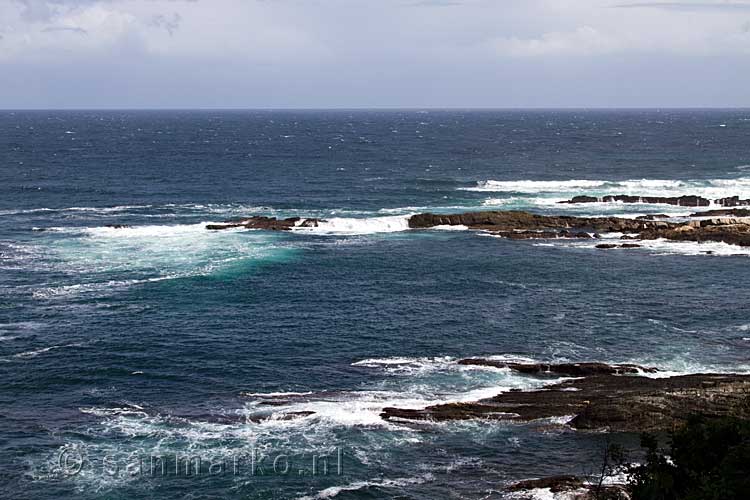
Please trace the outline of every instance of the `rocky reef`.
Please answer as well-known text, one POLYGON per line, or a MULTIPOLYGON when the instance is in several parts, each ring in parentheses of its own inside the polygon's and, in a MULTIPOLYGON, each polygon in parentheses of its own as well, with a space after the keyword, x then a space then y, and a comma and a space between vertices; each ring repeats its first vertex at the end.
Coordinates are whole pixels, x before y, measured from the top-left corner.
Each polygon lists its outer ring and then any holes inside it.
MULTIPOLYGON (((426 213, 412 216, 409 220, 409 228, 428 228, 443 225, 464 225, 471 229, 487 231, 495 235, 512 239, 547 238, 585 238, 591 236, 589 232, 615 232, 630 233, 622 238, 649 240, 662 238, 675 241, 720 242, 741 246, 750 246, 750 220, 739 217, 719 217, 679 222, 673 222, 651 218, 630 219, 611 217, 546 216, 520 211, 486 211, 447 215, 426 213)), ((599 244, 597 248, 638 248, 638 244, 599 244)), ((721 214, 745 214, 739 211, 723 212, 721 214)))
POLYGON ((552 494, 562 494, 566 500, 598 500, 602 499, 613 500, 629 500, 630 496, 624 486, 615 484, 600 486, 592 483, 582 478, 572 475, 557 475, 543 478, 520 481, 510 485, 507 489, 512 498, 534 500, 540 497, 533 494, 535 490, 547 490, 552 494))
POLYGON ((750 200, 747 199, 743 200, 736 196, 712 200, 700 196, 692 195, 687 195, 676 197, 642 196, 624 195, 609 195, 601 197, 583 195, 581 196, 576 196, 569 200, 558 202, 565 204, 592 203, 609 203, 613 202, 630 203, 664 204, 687 207, 691 207, 710 206, 712 203, 724 207, 750 206, 750 200))
POLYGON ((480 211, 457 214, 439 214, 425 213, 412 216, 409 220, 409 228, 428 228, 444 225, 463 225, 472 229, 485 230, 502 234, 502 232, 537 231, 544 237, 544 231, 579 230, 610 232, 638 232, 646 229, 676 226, 676 224, 660 221, 639 220, 611 217, 546 216, 522 211, 480 211))
POLYGON ((256 216, 252 216, 247 218, 226 221, 216 224, 210 224, 206 225, 206 229, 211 230, 221 230, 235 228, 257 229, 268 230, 290 230, 294 227, 317 227, 321 220, 313 218, 305 219, 298 217, 279 219, 274 217, 256 216))
MULTIPOLYGON (((452 214, 420 213, 408 218, 408 227, 414 229, 424 229, 440 226, 465 226, 470 229, 485 231, 497 236, 515 240, 572 238, 581 239, 599 238, 601 232, 624 232, 622 239, 652 240, 661 238, 674 241, 719 242, 740 246, 750 246, 750 209, 731 208, 711 210, 692 214, 686 219, 675 220, 666 215, 643 216, 634 219, 613 217, 582 217, 559 215, 543 215, 522 211, 481 211, 452 214)), ((275 217, 253 216, 205 225, 207 230, 221 230, 237 228, 283 231, 288 231, 298 227, 318 227, 322 219, 296 217, 280 219, 275 217)), ((596 246, 601 249, 622 248, 639 248, 638 243, 602 243, 596 246)), ((694 197, 681 197, 674 200, 693 200, 694 197)), ((749 200, 737 200, 743 203, 749 200)))
POLYGON ((535 391, 512 391, 475 402, 442 404, 419 409, 384 407, 381 417, 387 420, 419 420, 442 421, 480 418, 497 420, 524 421, 556 417, 570 417, 569 425, 575 429, 588 430, 604 429, 615 432, 666 431, 683 425, 691 415, 698 414, 713 417, 730 416, 750 419, 750 375, 712 374, 698 374, 659 378, 652 378, 638 375, 656 370, 634 365, 609 365, 598 363, 585 363, 549 365, 509 363, 472 359, 459 362, 465 364, 503 367, 540 376, 563 376, 580 377, 551 385, 535 391))

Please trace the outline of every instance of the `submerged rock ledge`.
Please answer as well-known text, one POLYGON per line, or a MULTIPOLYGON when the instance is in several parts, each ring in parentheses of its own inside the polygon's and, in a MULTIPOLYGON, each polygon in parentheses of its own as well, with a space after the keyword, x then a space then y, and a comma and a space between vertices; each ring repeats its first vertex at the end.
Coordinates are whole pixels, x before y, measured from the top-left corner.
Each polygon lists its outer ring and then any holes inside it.
POLYGON ((583 377, 565 381, 534 391, 512 391, 475 402, 442 404, 420 409, 396 408, 392 407, 384 408, 381 417, 387 420, 419 420, 442 421, 473 419, 477 418, 516 421, 527 421, 546 418, 571 416, 569 425, 577 429, 605 429, 616 432, 666 431, 683 425, 692 414, 701 414, 711 417, 730 416, 750 419, 750 375, 716 374, 698 374, 659 378, 639 376, 633 373, 654 372, 654 368, 646 368, 635 365, 608 365, 600 363, 582 363, 551 365, 510 363, 472 359, 459 362, 465 364, 505 367, 531 374, 583 377))

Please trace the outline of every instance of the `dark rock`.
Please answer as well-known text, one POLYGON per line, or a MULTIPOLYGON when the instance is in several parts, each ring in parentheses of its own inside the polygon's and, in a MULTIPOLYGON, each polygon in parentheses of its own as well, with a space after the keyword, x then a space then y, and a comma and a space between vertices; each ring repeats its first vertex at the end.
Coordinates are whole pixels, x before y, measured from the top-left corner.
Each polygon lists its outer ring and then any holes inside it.
MULTIPOLYGON (((425 213, 412 216, 409 220, 409 228, 428 228, 440 225, 465 225, 471 229, 487 231, 497 235, 513 239, 575 237, 586 238, 591 236, 587 233, 596 231, 609 232, 638 233, 637 237, 626 235, 620 239, 644 239, 648 240, 662 238, 677 241, 712 241, 750 247, 750 224, 744 223, 742 219, 720 218, 683 223, 603 217, 544 216, 521 211, 485 211, 446 215, 425 213)), ((600 243, 597 248, 606 249, 619 248, 615 243, 600 243)), ((637 248, 629 245, 622 248, 637 248)))
POLYGON ((587 203, 592 203, 599 202, 601 198, 590 196, 576 196, 570 200, 557 202, 564 204, 587 203))
POLYGON ((620 245, 620 248, 641 248, 642 246, 643 245, 630 243, 625 243, 620 245))
POLYGON ((750 205, 750 199, 742 200, 737 196, 733 196, 715 200, 716 204, 727 207, 746 206, 750 205))
POLYGON ((524 421, 573 415, 569 425, 577 429, 607 429, 614 432, 653 432, 669 430, 683 425, 691 415, 699 414, 711 417, 729 416, 746 419, 750 417, 750 375, 699 374, 662 378, 650 378, 630 375, 596 374, 579 379, 566 381, 536 391, 524 392, 509 392, 473 403, 442 404, 419 409, 385 408, 381 414, 384 419, 432 420, 439 421, 482 418, 524 421))
POLYGON ((429 228, 440 225, 464 225, 472 229, 484 230, 492 232, 513 231, 547 231, 574 230, 592 232, 637 232, 649 228, 678 226, 665 222, 643 221, 611 217, 593 217, 589 218, 568 216, 546 216, 520 211, 483 211, 448 215, 425 213, 412 216, 409 220, 409 228, 429 228))
POLYGON ((647 240, 663 238, 675 241, 720 242, 741 246, 750 246, 750 225, 746 224, 723 224, 719 221, 696 221, 676 227, 647 229, 640 233, 640 238, 647 240))
POLYGON ((321 222, 326 222, 318 219, 306 219, 301 223, 298 225, 301 227, 318 227, 320 221, 321 222))
POLYGON ((725 216, 746 217, 750 217, 750 209, 738 209, 719 209, 711 210, 690 214, 690 217, 720 217, 725 216))
POLYGON ((526 491, 534 489, 549 488, 554 493, 558 493, 582 488, 585 483, 582 479, 572 475, 558 475, 537 479, 533 479, 521 481, 514 484, 507 489, 510 491, 526 491))
POLYGON ((477 358, 466 358, 458 361, 459 365, 480 366, 488 366, 498 368, 508 368, 521 373, 538 375, 573 376, 586 376, 598 374, 623 374, 656 373, 658 369, 631 364, 610 364, 595 362, 567 363, 522 363, 492 360, 477 358))
POLYGON ((319 219, 303 219, 296 217, 282 219, 278 219, 274 217, 257 216, 253 216, 248 218, 226 221, 219 224, 210 224, 206 225, 206 229, 211 230, 219 230, 242 227, 249 229, 276 230, 290 230, 297 225, 298 222, 302 220, 299 226, 304 227, 317 227, 319 219))
POLYGON ((584 232, 571 232, 566 230, 558 231, 499 231, 492 233, 505 238, 517 240, 526 239, 546 239, 569 238, 581 238, 586 239, 591 238, 591 234, 584 232))
POLYGON ((688 195, 677 197, 632 196, 630 195, 610 195, 600 198, 585 196, 578 196, 566 201, 560 203, 581 203, 604 202, 639 203, 658 204, 664 204, 693 207, 700 206, 709 206, 711 201, 703 197, 692 195, 688 195))
POLYGON ((650 215, 645 215, 636 217, 636 219, 641 220, 652 220, 663 219, 667 219, 671 218, 671 216, 666 214, 652 214, 650 215))
MULTIPOLYGON (((536 479, 525 480, 516 483, 507 488, 508 491, 515 492, 529 492, 535 489, 549 489, 551 493, 555 494, 564 493, 566 498, 570 500, 628 500, 631 498, 625 486, 616 484, 608 484, 599 486, 588 482, 581 478, 570 475, 559 475, 536 479)), ((529 500, 537 497, 529 496, 529 500)))
POLYGON ((104 227, 119 229, 124 228, 129 228, 133 226, 122 224, 109 224, 104 227))

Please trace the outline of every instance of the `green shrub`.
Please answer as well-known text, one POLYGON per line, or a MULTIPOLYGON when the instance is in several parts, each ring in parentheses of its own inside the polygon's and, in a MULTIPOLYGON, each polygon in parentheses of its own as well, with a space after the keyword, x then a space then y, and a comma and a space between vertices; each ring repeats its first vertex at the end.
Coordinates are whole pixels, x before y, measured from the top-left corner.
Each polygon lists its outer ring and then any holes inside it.
POLYGON ((646 463, 632 468, 629 489, 634 500, 750 500, 750 421, 735 419, 709 419, 697 417, 690 420, 685 427, 671 434, 668 449, 660 449, 656 438, 648 435, 642 436, 642 445, 646 451, 646 463))

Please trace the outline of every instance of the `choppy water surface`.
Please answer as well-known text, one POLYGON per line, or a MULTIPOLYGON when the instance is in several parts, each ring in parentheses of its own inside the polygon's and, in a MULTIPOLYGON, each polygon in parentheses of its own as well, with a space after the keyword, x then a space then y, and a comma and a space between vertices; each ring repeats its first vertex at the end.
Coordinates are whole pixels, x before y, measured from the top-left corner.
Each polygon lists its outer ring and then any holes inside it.
POLYGON ((585 472, 601 438, 541 423, 523 425, 495 422, 422 423, 384 422, 378 415, 384 406, 420 407, 449 401, 472 401, 515 388, 532 389, 552 382, 497 369, 458 365, 462 357, 479 356, 526 360, 591 360, 648 364, 676 373, 750 370, 749 251, 727 245, 651 241, 641 250, 601 252, 589 241, 509 241, 467 231, 409 230, 405 219, 412 213, 519 208, 545 214, 637 216, 652 213, 688 215, 693 208, 639 204, 558 205, 574 195, 750 196, 750 112, 743 111, 289 112, 2 112, 0 121, 0 479, 12 498, 169 498, 229 496, 243 498, 472 498, 501 497, 508 481, 554 473, 585 472), (321 217, 326 223, 285 233, 239 230, 208 232, 204 224, 247 215, 321 217), (202 459, 199 474, 174 469, 174 456, 202 459))

